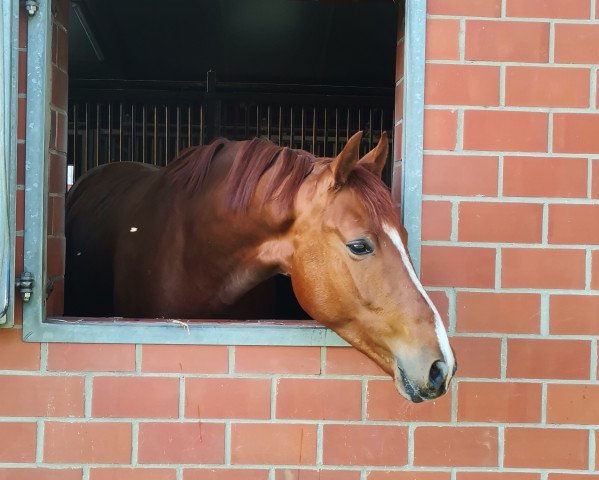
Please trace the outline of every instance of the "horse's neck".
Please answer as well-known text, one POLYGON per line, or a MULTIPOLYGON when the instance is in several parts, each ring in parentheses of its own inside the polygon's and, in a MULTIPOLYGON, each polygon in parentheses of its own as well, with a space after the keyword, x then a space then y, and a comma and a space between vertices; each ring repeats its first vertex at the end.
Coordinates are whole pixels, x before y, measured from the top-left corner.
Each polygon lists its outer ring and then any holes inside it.
POLYGON ((211 292, 212 298, 215 304, 230 305, 258 284, 278 273, 286 273, 287 267, 286 259, 290 256, 290 242, 286 239, 293 222, 288 212, 281 212, 273 203, 265 203, 260 196, 268 183, 271 174, 267 171, 259 183, 255 195, 245 212, 232 211, 225 204, 225 186, 222 180, 226 174, 226 169, 217 170, 210 174, 221 177, 215 181, 194 200, 194 207, 189 209, 190 213, 186 218, 187 229, 191 234, 185 236, 185 264, 196 263, 196 281, 207 292, 211 292))

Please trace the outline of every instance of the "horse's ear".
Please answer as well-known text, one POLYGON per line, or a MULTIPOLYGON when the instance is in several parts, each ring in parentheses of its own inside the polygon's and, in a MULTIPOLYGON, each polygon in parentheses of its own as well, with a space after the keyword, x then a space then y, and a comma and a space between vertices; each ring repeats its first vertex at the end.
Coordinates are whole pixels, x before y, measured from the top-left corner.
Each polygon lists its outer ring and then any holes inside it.
POLYGON ((363 132, 359 131, 350 138, 344 148, 334 160, 332 164, 335 180, 335 186, 338 187, 344 185, 347 181, 352 170, 359 161, 359 150, 363 132))
POLYGON ((385 165, 389 154, 389 147, 388 136, 386 132, 382 132, 380 139, 376 147, 359 160, 359 165, 360 165, 366 168, 376 175, 381 177, 385 165))

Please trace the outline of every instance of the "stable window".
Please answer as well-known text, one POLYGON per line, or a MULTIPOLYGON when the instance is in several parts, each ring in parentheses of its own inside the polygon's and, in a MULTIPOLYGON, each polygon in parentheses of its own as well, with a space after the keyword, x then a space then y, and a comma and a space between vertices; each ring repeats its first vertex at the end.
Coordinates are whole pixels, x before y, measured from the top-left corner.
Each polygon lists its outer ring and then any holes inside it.
MULTIPOLYGON (((403 130, 403 188, 403 220, 410 234, 410 250, 417 267, 419 261, 425 1, 406 0, 405 39, 404 122, 397 122, 394 116, 394 72, 398 5, 390 1, 341 3, 258 0, 250 2, 198 1, 177 12, 168 2, 124 2, 120 1, 74 1, 69 22, 69 60, 68 147, 70 179, 105 161, 133 160, 162 166, 188 145, 205 144, 217 136, 245 140, 259 135, 283 146, 310 150, 318 156, 333 156, 356 130, 365 130, 364 151, 375 145, 382 131, 403 130), (389 45, 380 50, 377 40, 389 45)), ((41 1, 39 11, 29 20, 27 134, 27 206, 25 232, 25 270, 32 273, 36 287, 30 301, 24 305, 24 338, 34 341, 315 345, 345 344, 333 332, 310 321, 213 322, 141 321, 86 319, 46 315, 45 300, 53 284, 48 281, 47 224, 47 164, 50 125, 60 123, 61 113, 50 112, 48 80, 52 64, 49 55, 53 29, 49 4, 41 1)), ((389 162, 384 178, 391 185, 393 162, 389 162)), ((293 309, 281 315, 294 318, 293 309)))

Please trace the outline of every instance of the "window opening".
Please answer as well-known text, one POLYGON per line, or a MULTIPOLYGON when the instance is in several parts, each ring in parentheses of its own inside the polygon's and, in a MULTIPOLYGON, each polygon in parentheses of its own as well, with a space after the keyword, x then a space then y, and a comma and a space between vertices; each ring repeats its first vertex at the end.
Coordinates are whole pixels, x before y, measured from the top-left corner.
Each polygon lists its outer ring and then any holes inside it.
MULTIPOLYGON (((141 25, 155 24, 169 15, 171 23, 160 27, 172 32, 190 13, 174 9, 163 2, 152 2, 141 12, 115 1, 78 2, 73 5, 69 31, 70 65, 68 164, 76 179, 93 167, 112 162, 131 161, 164 166, 187 147, 206 144, 219 137, 235 140, 265 138, 280 146, 306 150, 319 157, 334 157, 356 131, 363 130, 362 155, 374 148, 385 130, 392 138, 394 98, 393 88, 397 7, 390 2, 344 6, 303 2, 260 0, 241 7, 222 0, 218 12, 207 1, 194 4, 200 25, 187 34, 179 33, 186 44, 192 43, 197 30, 209 30, 206 18, 220 30, 211 32, 212 52, 206 51, 199 40, 193 66, 181 67, 176 65, 148 67, 148 63, 160 64, 163 58, 154 54, 155 49, 180 58, 176 43, 153 34, 143 40, 151 43, 135 53, 143 58, 124 69, 122 61, 145 33, 135 28, 141 25), (121 34, 118 46, 106 40, 107 27, 91 18, 109 19, 121 34), (236 29, 244 29, 245 42, 254 43, 255 50, 247 51, 236 29), (340 33, 342 27, 356 33, 341 40, 329 38, 340 33), (348 64, 347 52, 354 50, 356 58, 348 64), (282 42, 288 51, 283 57, 277 41, 282 42), (372 35, 374 23, 379 26, 376 36, 372 35), (209 68, 204 76, 201 67, 209 68)), ((249 318, 309 319, 296 301, 288 277, 278 276, 249 293, 248 297, 259 297, 249 318)), ((392 165, 390 160, 384 169, 384 180, 390 186, 392 165)))
MULTIPOLYGON (((366 48, 367 56, 376 58, 379 65, 386 65, 390 73, 389 87, 382 85, 368 85, 362 81, 372 73, 371 69, 363 68, 364 77, 352 88, 347 88, 347 74, 336 72, 338 83, 325 81, 292 83, 286 78, 270 78, 266 81, 245 77, 233 79, 227 77, 227 67, 213 69, 218 73, 218 83, 213 90, 204 76, 217 62, 201 65, 199 71, 186 78, 167 79, 149 75, 146 81, 138 81, 134 88, 129 88, 137 82, 126 74, 120 76, 106 70, 106 66, 115 66, 127 73, 129 64, 142 49, 144 40, 139 37, 121 59, 110 59, 110 45, 101 43, 107 38, 95 30, 96 40, 88 41, 96 57, 103 56, 102 68, 98 70, 96 65, 82 65, 79 77, 70 72, 69 113, 69 168, 74 179, 94 163, 95 152, 103 149, 118 154, 121 161, 144 149, 143 160, 149 162, 150 154, 158 166, 169 157, 166 152, 184 147, 198 129, 203 130, 197 138, 201 141, 206 141, 217 133, 226 136, 241 135, 255 128, 264 135, 295 147, 310 143, 324 153, 330 149, 332 155, 346 140, 347 134, 343 135, 343 113, 344 108, 353 122, 352 108, 359 118, 358 123, 367 122, 370 128, 358 127, 367 130, 365 150, 377 141, 375 126, 380 118, 385 123, 385 107, 380 109, 383 113, 368 111, 350 101, 343 104, 335 101, 321 104, 314 100, 303 105, 295 99, 319 93, 323 99, 337 95, 347 101, 347 92, 374 97, 386 89, 390 101, 382 102, 393 107, 393 67, 395 59, 397 6, 394 2, 376 2, 364 2, 362 6, 391 8, 390 13, 377 18, 392 18, 394 24, 389 41, 391 52, 388 59, 377 50, 366 48), (189 126, 193 113, 185 119, 185 109, 195 102, 202 121, 189 126), (149 91, 152 102, 138 102, 136 95, 149 91), (318 120, 321 111, 324 122, 320 126, 309 125, 310 115, 318 120), (246 94, 247 98, 227 106, 227 95, 240 100, 240 94, 246 94), (273 104, 272 99, 278 94, 288 102, 282 105, 273 104), (148 111, 154 112, 155 106, 157 121, 153 125, 148 119, 148 111), (324 85, 330 86, 317 92, 308 85, 324 85), (108 110, 110 105, 110 121, 102 119, 102 113, 108 110), (156 125, 157 136, 153 136, 147 129, 156 125), (204 122, 211 116, 219 121, 210 124, 204 122), (273 91, 264 90, 264 83, 274 87, 273 91), (154 152, 146 144, 151 137, 151 147, 157 145, 154 152), (186 96, 191 89, 195 93, 193 99, 186 96), (298 90, 289 90, 289 85, 294 85, 298 90), (144 130, 144 106, 146 122, 144 130), (164 161, 159 157, 164 152, 164 161), (161 126, 164 133, 158 133, 161 126)), ((182 334, 160 324, 139 322, 125 327, 116 320, 88 319, 83 329, 79 320, 56 317, 44 319, 39 292, 24 313, 24 337, 32 341, 131 342, 200 343, 278 344, 283 345, 344 344, 337 336, 328 330, 288 323, 282 335, 277 324, 245 324, 242 328, 232 324, 224 330, 218 325, 202 326, 200 330, 188 329, 182 334)), ((95 29, 97 24, 88 25, 90 17, 99 25, 110 25, 109 19, 119 17, 119 10, 135 7, 115 1, 109 3, 108 13, 98 14, 99 1, 78 1, 75 5, 83 5, 82 11, 88 22, 87 28, 95 29)), ((421 8, 412 9, 411 23, 417 23, 414 29, 424 41, 424 16, 421 8)), ((327 42, 337 41, 343 43, 352 37, 345 32, 329 32, 327 42)), ((48 14, 43 7, 44 17, 33 30, 46 31, 44 38, 49 39, 48 14)), ((350 65, 346 55, 352 51, 332 47, 333 56, 346 57, 340 60, 339 65, 350 65)), ((238 6, 224 2, 194 2, 194 6, 219 4, 219 10, 231 10, 238 6)), ((45 142, 34 139, 28 149, 27 157, 32 159, 45 142)), ((213 31, 209 42, 196 42, 218 57, 220 53, 213 46, 215 35, 213 31)), ((284 42, 278 52, 279 58, 296 58, 284 42)), ((33 128, 43 116, 41 111, 29 116, 33 128)), ((244 22, 247 12, 242 12, 231 22, 238 25, 244 22)), ((49 45, 36 45, 36 41, 30 42, 32 52, 38 47, 49 51, 49 45)), ((47 92, 41 97, 31 96, 32 103, 46 104, 40 98, 46 98, 47 92)), ((169 58, 167 53, 153 51, 153 58, 169 58)), ((391 114, 389 127, 382 127, 393 134, 394 120, 391 114)), ((237 40, 243 43, 249 38, 244 30, 237 40)), ((35 254, 29 262, 33 266, 41 258, 35 254)), ((116 30, 125 31, 130 27, 121 23, 116 30)), ((180 64, 180 58, 174 55, 171 64, 180 64)), ((286 72, 291 69, 276 67, 278 72, 286 72)), ((144 19, 138 18, 137 23, 149 25, 144 19)), ((410 3, 421 4, 420 0, 408 1, 408 11, 410 3)), ((363 65, 365 56, 354 64, 363 65)), ((385 177, 390 180, 390 164, 385 177)), ((157 37, 165 36, 159 31, 154 31, 157 37)), ((172 71, 167 68, 158 67, 159 71, 172 71)), ((313 4, 313 2, 293 2, 299 4, 313 4)), ((39 202, 39 194, 34 201, 32 206, 39 202)), ((322 52, 316 52, 323 63, 322 52)), ((155 1, 152 6, 167 2, 155 1)), ((266 2, 251 2, 265 6, 266 2)), ((38 229, 34 229, 45 231, 45 224, 38 229)), ((114 38, 107 43, 121 41, 114 38)), ((246 63, 254 61, 247 56, 246 63)), ((45 129, 37 127, 42 135, 45 129)), ((75 28, 71 20, 70 31, 75 28)), ((70 67, 75 63, 71 57, 70 67)), ((35 109, 28 106, 28 112, 35 109)))

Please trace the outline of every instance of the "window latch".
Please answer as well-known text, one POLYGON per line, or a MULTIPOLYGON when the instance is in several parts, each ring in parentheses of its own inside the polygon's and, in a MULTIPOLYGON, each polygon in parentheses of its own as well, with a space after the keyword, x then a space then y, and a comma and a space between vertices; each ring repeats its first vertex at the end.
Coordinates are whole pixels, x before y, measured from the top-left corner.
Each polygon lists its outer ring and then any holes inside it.
POLYGON ((25 303, 30 301, 33 290, 34 284, 34 278, 32 273, 28 272, 22 272, 20 276, 16 280, 15 284, 16 288, 18 288, 23 301, 25 303))

